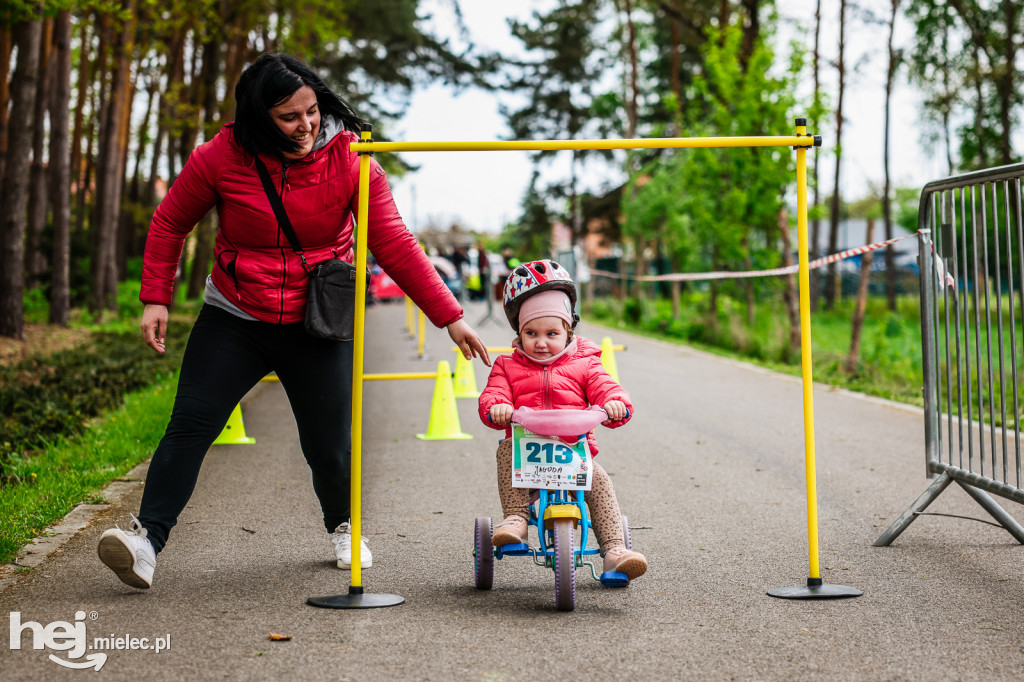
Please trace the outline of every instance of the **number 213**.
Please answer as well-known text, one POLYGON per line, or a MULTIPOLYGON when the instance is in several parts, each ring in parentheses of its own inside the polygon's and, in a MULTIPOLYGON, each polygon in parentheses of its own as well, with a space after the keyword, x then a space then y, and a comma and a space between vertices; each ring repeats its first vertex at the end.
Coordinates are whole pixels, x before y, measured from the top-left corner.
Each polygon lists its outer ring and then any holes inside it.
POLYGON ((573 450, 566 445, 549 442, 542 444, 535 442, 525 442, 527 457, 527 462, 533 463, 556 464, 567 464, 571 462, 573 458, 573 450), (540 459, 543 452, 544 460, 540 459))

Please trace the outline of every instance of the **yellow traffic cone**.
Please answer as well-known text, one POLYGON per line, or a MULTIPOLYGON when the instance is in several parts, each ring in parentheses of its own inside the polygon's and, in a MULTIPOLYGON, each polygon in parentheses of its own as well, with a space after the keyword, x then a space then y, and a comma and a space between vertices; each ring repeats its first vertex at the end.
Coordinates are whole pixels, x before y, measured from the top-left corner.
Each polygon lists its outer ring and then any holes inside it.
POLYGON ((434 390, 428 429, 426 434, 417 434, 417 438, 425 440, 442 440, 471 439, 472 435, 461 432, 450 367, 449 362, 443 361, 438 364, 437 377, 434 390))
POLYGON ((240 405, 236 405, 229 418, 227 423, 221 433, 214 442, 213 445, 246 444, 254 444, 256 439, 246 437, 240 405))
POLYGON ((454 384, 454 396, 457 398, 477 398, 481 395, 476 386, 474 369, 472 360, 468 360, 462 355, 461 351, 456 350, 457 358, 453 382, 454 384))
POLYGON ((619 383, 618 371, 613 349, 613 344, 611 338, 606 336, 602 339, 601 348, 601 361, 604 368, 615 381, 619 383))

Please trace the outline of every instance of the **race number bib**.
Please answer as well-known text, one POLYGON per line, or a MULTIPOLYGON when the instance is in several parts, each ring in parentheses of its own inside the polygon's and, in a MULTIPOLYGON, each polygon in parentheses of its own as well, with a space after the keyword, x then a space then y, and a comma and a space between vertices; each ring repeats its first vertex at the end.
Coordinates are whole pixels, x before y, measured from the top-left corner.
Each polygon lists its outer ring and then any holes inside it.
POLYGON ((559 438, 537 435, 514 423, 512 428, 513 448, 512 487, 537 489, 590 490, 592 481, 592 465, 585 436, 580 438, 575 445, 567 445, 559 438))

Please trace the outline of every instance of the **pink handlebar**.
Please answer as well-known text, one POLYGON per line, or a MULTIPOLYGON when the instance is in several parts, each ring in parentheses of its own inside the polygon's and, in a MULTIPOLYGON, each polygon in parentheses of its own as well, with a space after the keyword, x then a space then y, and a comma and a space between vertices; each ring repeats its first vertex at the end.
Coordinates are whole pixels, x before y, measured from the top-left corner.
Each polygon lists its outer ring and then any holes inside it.
POLYGON ((586 409, 537 410, 523 406, 514 410, 512 417, 512 421, 539 435, 554 436, 568 440, 573 441, 581 435, 586 433, 609 418, 607 413, 602 407, 594 405, 586 409))

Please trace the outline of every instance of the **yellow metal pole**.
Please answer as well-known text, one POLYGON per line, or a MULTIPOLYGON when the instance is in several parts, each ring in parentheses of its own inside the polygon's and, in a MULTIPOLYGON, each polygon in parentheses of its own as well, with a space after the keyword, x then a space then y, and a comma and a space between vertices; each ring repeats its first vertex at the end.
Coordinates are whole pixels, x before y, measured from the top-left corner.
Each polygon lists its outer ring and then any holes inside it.
POLYGON ((406 324, 405 329, 409 336, 409 338, 415 338, 414 327, 414 314, 415 307, 410 297, 406 295, 405 300, 406 324))
MULTIPOLYGON (((813 407, 813 389, 808 252, 807 219, 807 186, 806 147, 796 149, 797 185, 797 211, 799 266, 799 287, 801 350, 801 361, 803 392, 805 454, 807 501, 809 563, 809 579, 820 580, 816 494, 816 476, 813 407)), ((797 125, 797 135, 806 135, 806 126, 797 125)))
POLYGON ((425 315, 422 310, 418 310, 418 357, 420 358, 424 357, 425 345, 425 315))
MULTIPOLYGON (((350 529, 352 538, 352 561, 350 575, 349 594, 307 598, 307 603, 320 608, 351 609, 388 607, 404 603, 404 597, 392 594, 365 594, 361 582, 361 457, 365 332, 365 313, 367 274, 368 210, 369 176, 371 157, 369 150, 364 150, 359 159, 358 205, 356 219, 356 237, 355 252, 356 282, 353 359, 351 453, 350 529)), ((361 131, 361 139, 368 142, 371 138, 371 128, 369 124, 364 124, 361 131)))
POLYGON ((408 380, 417 379, 437 379, 437 372, 431 373, 383 373, 363 374, 363 381, 408 380))
MULTIPOLYGON (((356 291, 353 366, 351 448, 351 523, 352 545, 351 588, 361 589, 361 462, 363 374, 365 338, 365 304, 368 216, 369 175, 371 156, 367 153, 359 157, 359 189, 356 231, 356 291)), ((360 135, 363 140, 371 139, 371 131, 363 130, 360 135)))
MULTIPOLYGON (((514 348, 510 347, 492 347, 488 346, 487 349, 488 353, 506 354, 514 352, 514 348)), ((617 352, 626 350, 626 345, 613 345, 612 350, 617 352)), ((450 348, 453 352, 460 353, 462 352, 458 346, 450 348)))
POLYGON ((663 138, 583 140, 534 140, 488 141, 420 142, 374 142, 370 144, 358 142, 351 145, 352 151, 396 152, 435 151, 496 151, 519 150, 571 150, 675 148, 767 147, 776 146, 809 147, 814 145, 814 137, 792 136, 749 136, 745 137, 663 138))

